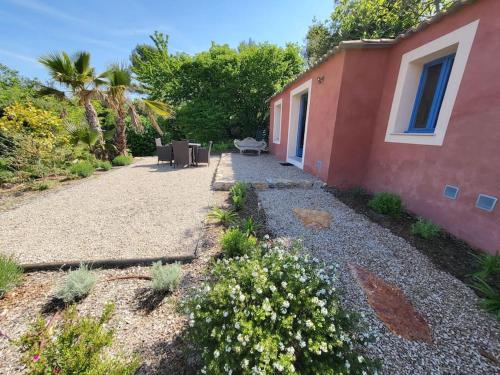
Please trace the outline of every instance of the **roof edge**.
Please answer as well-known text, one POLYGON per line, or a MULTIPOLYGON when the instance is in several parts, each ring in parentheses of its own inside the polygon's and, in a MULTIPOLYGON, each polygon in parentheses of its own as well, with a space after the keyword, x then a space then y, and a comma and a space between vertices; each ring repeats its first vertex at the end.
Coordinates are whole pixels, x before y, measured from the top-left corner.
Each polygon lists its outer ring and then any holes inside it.
POLYGON ((344 50, 351 49, 374 48, 384 48, 389 47, 400 42, 401 40, 406 39, 419 32, 431 25, 439 21, 446 16, 454 13, 461 9, 464 6, 475 2, 478 0, 458 0, 445 11, 440 12, 426 20, 400 34, 393 39, 389 38, 375 39, 366 39, 342 41, 322 56, 318 61, 296 76, 293 80, 288 83, 280 90, 274 93, 268 100, 270 100, 283 92, 291 85, 306 74, 313 70, 331 57, 344 50))

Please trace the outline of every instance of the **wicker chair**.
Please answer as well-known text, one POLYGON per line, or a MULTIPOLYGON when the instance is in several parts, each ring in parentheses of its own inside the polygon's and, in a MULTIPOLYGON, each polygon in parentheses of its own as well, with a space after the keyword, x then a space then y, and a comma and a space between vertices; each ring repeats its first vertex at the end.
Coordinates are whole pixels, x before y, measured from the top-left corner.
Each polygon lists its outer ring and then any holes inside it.
POLYGON ((189 147, 189 141, 172 141, 173 152, 174 156, 174 165, 183 167, 188 166, 192 164, 192 153, 189 147))
POLYGON ((209 148, 203 148, 201 147, 197 148, 196 161, 197 165, 199 163, 207 163, 208 166, 210 162, 210 156, 212 144, 214 142, 210 141, 208 147, 209 148))
POLYGON ((158 158, 158 164, 162 161, 169 161, 171 167, 172 165, 173 158, 172 145, 168 144, 170 145, 160 146, 156 146, 158 158))

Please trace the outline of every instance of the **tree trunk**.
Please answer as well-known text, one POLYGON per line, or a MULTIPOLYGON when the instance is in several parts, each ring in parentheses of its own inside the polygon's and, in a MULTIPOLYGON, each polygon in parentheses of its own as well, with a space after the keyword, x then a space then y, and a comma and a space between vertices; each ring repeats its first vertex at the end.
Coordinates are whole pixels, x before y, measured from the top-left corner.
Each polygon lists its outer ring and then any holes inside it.
POLYGON ((115 134, 114 140, 117 150, 120 155, 125 155, 127 148, 126 131, 125 120, 126 113, 121 109, 119 109, 117 115, 115 134))
POLYGON ((104 155, 105 150, 103 134, 102 130, 100 126, 98 116, 96 111, 91 102, 90 98, 86 99, 84 104, 86 120, 91 129, 98 133, 98 138, 97 145, 99 155, 104 155))

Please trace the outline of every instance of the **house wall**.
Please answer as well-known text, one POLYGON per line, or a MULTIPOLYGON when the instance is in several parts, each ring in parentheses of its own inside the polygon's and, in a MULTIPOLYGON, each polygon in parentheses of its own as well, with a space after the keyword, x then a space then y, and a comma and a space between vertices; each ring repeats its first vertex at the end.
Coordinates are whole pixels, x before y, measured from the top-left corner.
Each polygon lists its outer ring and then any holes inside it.
POLYGON ((342 79, 342 73, 344 65, 345 52, 341 52, 307 73, 288 87, 280 94, 272 98, 270 105, 271 112, 270 117, 270 152, 275 155, 279 160, 286 161, 287 144, 290 113, 290 92, 310 79, 312 83, 309 108, 304 159, 304 170, 319 177, 327 182, 330 165, 332 144, 340 90, 342 79), (282 98, 282 120, 280 145, 273 144, 274 103, 282 98), (322 82, 318 83, 318 77, 324 77, 322 82))
POLYGON ((380 107, 376 119, 371 150, 363 185, 371 191, 393 191, 401 196, 409 210, 432 220, 457 236, 478 247, 494 253, 500 251, 500 202, 492 213, 475 208, 475 202, 479 193, 500 197, 500 76, 499 71, 500 51, 500 0, 483 0, 463 7, 457 12, 402 41, 391 48, 386 64, 385 84, 381 93, 380 107), (479 24, 453 109, 443 145, 438 146, 392 143, 384 141, 402 54, 478 19, 479 24), (457 201, 443 198, 443 189, 446 184, 456 185, 461 189, 457 201))
POLYGON ((365 173, 372 140, 374 124, 378 109, 385 76, 385 65, 389 50, 385 48, 370 48, 368 49, 353 49, 345 51, 345 59, 334 136, 327 183, 332 186, 347 188, 361 185, 365 173))

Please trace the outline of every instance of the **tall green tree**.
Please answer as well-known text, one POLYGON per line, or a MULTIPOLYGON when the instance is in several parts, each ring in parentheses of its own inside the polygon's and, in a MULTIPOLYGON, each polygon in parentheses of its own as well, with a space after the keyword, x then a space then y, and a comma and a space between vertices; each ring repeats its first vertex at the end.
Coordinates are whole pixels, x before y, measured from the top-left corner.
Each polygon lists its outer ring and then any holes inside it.
MULTIPOLYGON (((69 89, 71 95, 78 98, 80 104, 84 107, 86 120, 92 130, 98 134, 99 144, 102 150, 104 149, 104 141, 102 131, 97 113, 91 100, 99 96, 99 86, 104 83, 104 79, 102 75, 96 75, 95 70, 90 64, 90 52, 81 51, 70 57, 66 52, 52 53, 39 58, 39 62, 45 66, 54 81, 69 89)), ((60 98, 65 98, 66 94, 64 91, 45 86, 41 91, 46 94, 53 95, 60 98)))
POLYGON ((345 40, 355 40, 365 38, 392 38, 453 4, 454 0, 336 0, 334 9, 329 19, 323 23, 314 20, 307 33, 304 54, 309 64, 313 64, 334 46, 345 40))
POLYGON ((255 136, 257 129, 266 127, 269 114, 267 99, 276 91, 296 76, 303 68, 303 61, 298 46, 290 44, 283 48, 267 43, 258 44, 251 41, 240 44, 237 49, 213 43, 208 50, 194 55, 180 54, 173 55, 168 52, 168 36, 157 32, 151 36, 152 45, 138 45, 131 55, 132 69, 145 92, 152 98, 167 101, 175 106, 177 116, 170 122, 171 126, 180 129, 186 137, 202 141, 227 139, 231 137, 248 136, 255 136))

